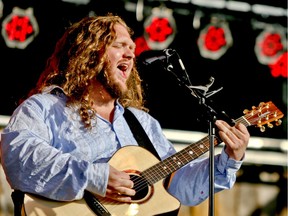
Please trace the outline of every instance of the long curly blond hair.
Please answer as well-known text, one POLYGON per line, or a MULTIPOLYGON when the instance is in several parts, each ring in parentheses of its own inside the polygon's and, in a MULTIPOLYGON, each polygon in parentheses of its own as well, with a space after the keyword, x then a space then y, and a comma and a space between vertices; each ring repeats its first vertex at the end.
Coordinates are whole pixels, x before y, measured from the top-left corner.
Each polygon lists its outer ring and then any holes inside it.
MULTIPOLYGON (((35 88, 30 91, 29 95, 40 93, 46 86, 56 85, 62 88, 68 98, 67 102, 67 106, 74 104, 79 105, 79 113, 86 128, 92 128, 91 120, 95 115, 97 110, 93 111, 91 116, 91 107, 89 101, 90 98, 88 89, 91 78, 95 80, 100 72, 105 70, 106 63, 106 48, 114 42, 116 38, 116 34, 114 28, 115 24, 119 24, 124 25, 132 37, 133 31, 127 25, 121 17, 109 13, 105 16, 86 17, 69 27, 57 43, 53 53, 47 61, 47 64, 38 81, 35 88)), ((128 92, 119 98, 119 102, 125 107, 132 106, 147 111, 149 110, 144 106, 143 91, 141 84, 141 80, 135 63, 128 81, 128 92)))

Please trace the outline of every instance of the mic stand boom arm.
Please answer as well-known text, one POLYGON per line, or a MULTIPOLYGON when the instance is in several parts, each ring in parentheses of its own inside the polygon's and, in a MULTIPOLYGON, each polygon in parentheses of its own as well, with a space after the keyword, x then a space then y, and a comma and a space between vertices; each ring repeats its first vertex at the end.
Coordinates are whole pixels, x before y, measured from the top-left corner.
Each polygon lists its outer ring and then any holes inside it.
POLYGON ((173 70, 173 65, 169 61, 169 57, 172 55, 168 55, 166 60, 167 62, 167 66, 166 70, 172 73, 176 77, 179 82, 180 86, 183 86, 189 89, 192 95, 198 99, 200 106, 204 108, 204 114, 207 118, 209 122, 209 142, 210 146, 209 153, 209 210, 209 216, 214 216, 214 192, 215 194, 214 185, 214 156, 215 126, 215 121, 217 120, 217 116, 221 116, 223 118, 229 123, 234 124, 233 120, 231 120, 223 110, 221 113, 218 112, 206 103, 206 99, 211 96, 220 91, 222 87, 216 90, 209 92, 208 91, 211 86, 214 82, 214 78, 211 76, 210 81, 206 86, 193 86, 190 81, 189 77, 181 60, 179 56, 175 50, 173 53, 178 55, 179 63, 182 69, 182 73, 186 74, 180 78, 173 70))
POLYGON ((189 77, 183 64, 181 59, 178 54, 175 50, 171 51, 170 52, 171 49, 167 50, 169 51, 165 51, 165 53, 173 53, 166 56, 166 65, 168 65, 164 68, 169 72, 173 74, 179 82, 179 85, 184 87, 188 89, 190 91, 191 95, 198 99, 198 102, 200 106, 204 107, 205 113, 209 120, 212 119, 211 116, 212 114, 217 116, 222 119, 228 122, 229 124, 234 125, 234 122, 224 111, 218 112, 206 103, 206 99, 211 96, 217 93, 223 89, 223 86, 218 89, 209 92, 209 89, 213 84, 215 80, 214 77, 210 77, 209 81, 211 81, 209 83, 204 86, 199 86, 192 85, 189 77), (181 66, 182 73, 184 73, 184 75, 180 76, 178 76, 176 72, 172 71, 174 70, 173 64, 169 61, 171 57, 176 54, 178 57, 180 66, 181 66))

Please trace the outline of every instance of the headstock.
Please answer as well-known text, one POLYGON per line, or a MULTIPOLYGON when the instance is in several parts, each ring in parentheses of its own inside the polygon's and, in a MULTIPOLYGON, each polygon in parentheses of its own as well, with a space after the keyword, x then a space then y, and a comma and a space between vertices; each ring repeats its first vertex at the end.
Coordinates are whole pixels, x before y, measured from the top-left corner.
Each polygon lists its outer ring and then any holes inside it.
POLYGON ((245 109, 243 112, 245 115, 246 120, 252 125, 257 125, 255 126, 259 127, 261 132, 264 132, 266 128, 265 127, 266 123, 269 128, 273 128, 274 125, 270 122, 275 122, 275 125, 278 126, 282 124, 281 118, 285 115, 270 101, 266 103, 262 102, 261 102, 258 107, 254 106, 253 105, 252 110, 245 109))

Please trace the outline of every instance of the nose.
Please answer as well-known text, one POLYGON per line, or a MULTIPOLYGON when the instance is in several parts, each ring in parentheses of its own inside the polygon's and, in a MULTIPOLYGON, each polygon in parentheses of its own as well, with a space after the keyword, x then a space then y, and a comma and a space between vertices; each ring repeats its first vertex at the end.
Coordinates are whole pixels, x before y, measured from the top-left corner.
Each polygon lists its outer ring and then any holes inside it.
POLYGON ((133 51, 131 48, 127 47, 125 50, 124 54, 125 58, 131 59, 135 58, 134 48, 133 51))

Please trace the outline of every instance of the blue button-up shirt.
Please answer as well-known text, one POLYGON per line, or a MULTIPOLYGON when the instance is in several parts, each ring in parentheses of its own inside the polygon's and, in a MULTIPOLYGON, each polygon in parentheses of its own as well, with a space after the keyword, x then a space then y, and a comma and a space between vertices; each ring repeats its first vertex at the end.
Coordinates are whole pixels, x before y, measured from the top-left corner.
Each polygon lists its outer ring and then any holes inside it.
MULTIPOLYGON (((105 196, 109 172, 109 161, 118 149, 131 145, 138 145, 123 115, 125 109, 117 102, 112 123, 98 115, 92 121, 93 126, 91 131, 84 128, 76 107, 67 107, 65 94, 50 94, 51 89, 40 94, 33 95, 21 104, 14 112, 8 124, 1 134, 1 162, 7 177, 8 181, 12 188, 41 195, 50 198, 60 200, 70 200, 81 199, 86 189, 101 196, 105 196)), ((178 170, 170 183, 168 191, 177 198, 183 205, 197 205, 209 196, 209 159, 198 158, 178 170)), ((172 143, 166 138, 161 129, 159 122, 146 112, 133 108, 129 108, 141 123, 162 160, 176 153, 172 143)), ((236 172, 243 162, 230 159, 223 150, 220 155, 215 155, 215 192, 232 187, 236 178, 236 172)), ((136 160, 148 160, 137 156, 136 160)))

